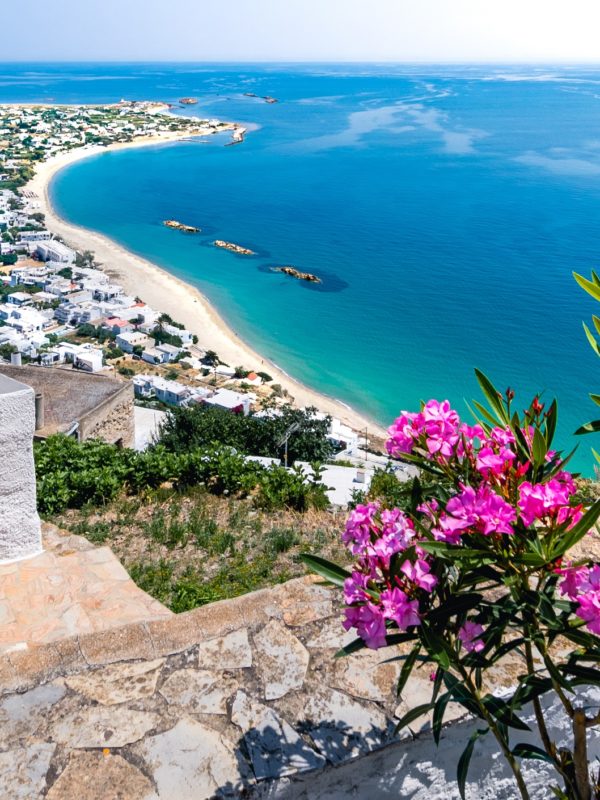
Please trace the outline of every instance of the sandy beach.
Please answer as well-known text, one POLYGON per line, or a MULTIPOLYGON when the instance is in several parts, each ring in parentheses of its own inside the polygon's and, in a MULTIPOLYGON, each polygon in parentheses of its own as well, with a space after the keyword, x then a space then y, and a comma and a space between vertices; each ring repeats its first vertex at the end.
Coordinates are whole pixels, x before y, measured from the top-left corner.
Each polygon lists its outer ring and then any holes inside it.
POLYGON ((96 146, 81 148, 58 155, 38 165, 33 179, 24 187, 24 191, 35 193, 40 210, 45 214, 48 229, 59 235, 74 249, 93 251, 102 268, 129 294, 140 297, 155 309, 167 313, 197 335, 200 348, 215 350, 225 362, 250 369, 266 371, 291 395, 298 406, 313 406, 340 419, 355 429, 368 429, 369 436, 386 436, 383 428, 339 401, 317 392, 290 377, 267 358, 254 351, 235 334, 201 292, 152 263, 130 252, 109 238, 88 229, 71 224, 58 216, 51 204, 48 191, 50 182, 58 171, 79 160, 107 151, 167 143, 192 137, 178 133, 168 136, 139 138, 131 142, 112 145, 108 147, 96 146))

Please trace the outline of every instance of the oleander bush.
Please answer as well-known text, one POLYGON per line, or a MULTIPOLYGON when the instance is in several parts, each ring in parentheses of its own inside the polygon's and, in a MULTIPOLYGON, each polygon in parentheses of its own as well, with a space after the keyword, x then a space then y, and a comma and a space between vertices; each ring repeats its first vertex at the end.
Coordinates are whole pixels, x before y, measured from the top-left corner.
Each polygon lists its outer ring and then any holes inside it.
POLYGON ((522 759, 542 759, 553 766, 558 784, 551 789, 555 797, 582 800, 600 796, 597 780, 587 761, 588 730, 600 724, 600 710, 586 705, 578 692, 582 686, 600 686, 600 565, 591 560, 586 538, 593 534, 600 511, 600 500, 582 504, 573 475, 566 470, 570 458, 552 449, 558 411, 555 401, 546 408, 536 396, 522 414, 516 409, 512 390, 502 396, 481 372, 476 374, 488 404, 475 403, 477 422, 465 425, 448 402, 429 401, 416 412, 403 412, 389 430, 388 450, 391 456, 417 465, 422 477, 412 481, 410 495, 397 494, 357 505, 349 516, 342 539, 354 562, 348 571, 314 554, 304 557, 313 570, 343 589, 345 605, 343 627, 357 631, 358 639, 340 654, 389 645, 403 645, 396 658, 403 661, 398 690, 401 694, 414 668, 431 664, 431 699, 410 711, 398 724, 399 729, 426 713, 432 713, 433 736, 438 743, 448 703, 458 703, 475 717, 478 724, 458 764, 458 785, 464 798, 468 767, 477 739, 492 734, 513 773, 520 797, 530 797, 521 768, 522 759), (501 699, 486 689, 486 674, 507 658, 519 665, 514 685, 501 699), (551 735, 543 698, 557 699, 571 734, 571 744, 557 743, 551 735), (533 707, 538 745, 519 735, 531 731, 524 714, 525 705, 533 707))

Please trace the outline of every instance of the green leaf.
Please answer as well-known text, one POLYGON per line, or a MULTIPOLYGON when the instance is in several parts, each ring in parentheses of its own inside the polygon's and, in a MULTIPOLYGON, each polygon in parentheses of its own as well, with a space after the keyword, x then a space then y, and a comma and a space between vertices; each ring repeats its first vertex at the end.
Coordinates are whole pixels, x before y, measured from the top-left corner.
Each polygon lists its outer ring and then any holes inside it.
POLYGON ((432 725, 433 736, 436 744, 439 744, 444 714, 451 697, 451 692, 447 691, 436 701, 433 712, 432 725))
POLYGON ((453 615, 468 611, 469 609, 477 607, 481 602, 483 598, 483 594, 476 592, 469 592, 467 593, 454 595, 441 606, 428 614, 428 620, 433 621, 449 618, 453 615))
POLYGON ((534 465, 537 467, 541 466, 545 463, 545 459, 547 451, 547 447, 545 438, 537 427, 534 429, 532 453, 534 465))
POLYGON ((366 644, 363 639, 359 637, 348 644, 335 653, 334 658, 339 658, 347 656, 366 648, 366 644))
POLYGON ((454 558, 472 558, 476 557, 491 558, 491 554, 489 555, 484 551, 471 548, 467 548, 460 545, 450 545, 442 541, 420 541, 419 546, 428 551, 438 555, 442 555, 454 558))
POLYGON ((451 648, 446 641, 429 626, 423 623, 420 628, 420 632, 421 638, 431 658, 435 661, 445 670, 449 669, 450 665, 450 660, 453 655, 451 648))
POLYGON ((550 556, 550 560, 554 560, 572 548, 576 543, 582 539, 595 524, 600 514, 600 500, 597 500, 586 512, 578 522, 561 536, 557 542, 550 556))
POLYGON ((465 800, 465 794, 466 782, 470 761, 472 756, 475 743, 477 739, 486 734, 490 729, 486 728, 484 729, 479 729, 473 732, 459 760, 457 768, 457 776, 458 786, 461 798, 465 800))
POLYGON ((557 422, 558 412, 556 399, 554 399, 551 404, 548 410, 546 420, 546 433, 545 435, 547 448, 550 449, 554 436, 557 422))
POLYGON ((594 433, 600 431, 600 420, 595 420, 587 423, 581 426, 575 431, 575 435, 583 435, 589 433, 594 433))
POLYGON ((600 301, 600 286, 593 282, 588 280, 574 271, 573 275, 577 283, 589 294, 596 299, 600 301))
POLYGON ((505 701, 492 695, 488 694, 481 700, 490 714, 506 725, 516 729, 530 731, 530 727, 519 718, 509 704, 505 701))
POLYGON ((524 704, 552 690, 552 681, 548 678, 544 678, 537 675, 527 675, 520 683, 513 696, 512 702, 520 707, 524 704))
POLYGON ((421 716, 428 713, 432 709, 433 705, 432 703, 426 703, 417 706, 408 711, 399 721, 396 726, 394 733, 396 733, 413 722, 421 716))
POLYGON ((592 668, 574 664, 568 664, 561 667, 561 671, 570 676, 572 676, 578 680, 570 681, 574 686, 582 682, 588 684, 600 685, 600 671, 592 668))
POLYGON ((593 401, 595 404, 600 405, 600 395, 591 393, 589 396, 593 401))
POLYGON ((400 696, 411 673, 421 648, 420 642, 412 649, 411 653, 407 656, 399 677, 397 688, 397 695, 400 696))
POLYGON ((600 347, 597 341, 585 323, 582 323, 586 336, 590 345, 596 354, 596 355, 600 356, 600 347))
POLYGON ((475 400, 473 400, 473 403, 482 416, 493 426, 497 426, 498 421, 482 404, 475 400))
POLYGON ((324 578, 329 582, 335 585, 342 587, 345 579, 351 577, 349 572, 336 564, 318 556, 310 554, 301 554, 300 559, 314 572, 324 578))
POLYGON ((510 421, 501 399, 501 395, 496 389, 484 373, 475 368, 475 375, 482 391, 499 420, 505 425, 508 425, 510 421))
POLYGON ((512 750, 512 754, 517 757, 524 759, 533 759, 546 761, 550 763, 554 763, 551 757, 542 749, 532 744, 526 743, 518 743, 512 750))

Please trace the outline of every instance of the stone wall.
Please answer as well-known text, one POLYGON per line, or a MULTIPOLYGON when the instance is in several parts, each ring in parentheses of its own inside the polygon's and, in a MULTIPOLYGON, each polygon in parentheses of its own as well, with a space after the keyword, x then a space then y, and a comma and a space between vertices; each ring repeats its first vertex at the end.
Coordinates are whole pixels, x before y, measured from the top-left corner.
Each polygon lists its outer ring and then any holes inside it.
POLYGON ((94 438, 133 449, 135 442, 134 403, 134 392, 132 382, 123 383, 120 391, 80 418, 79 423, 79 437, 81 441, 94 438))
POLYGON ((24 558, 42 552, 40 522, 36 508, 36 483, 32 447, 35 417, 34 393, 31 388, 7 377, 0 375, 0 562, 24 558))

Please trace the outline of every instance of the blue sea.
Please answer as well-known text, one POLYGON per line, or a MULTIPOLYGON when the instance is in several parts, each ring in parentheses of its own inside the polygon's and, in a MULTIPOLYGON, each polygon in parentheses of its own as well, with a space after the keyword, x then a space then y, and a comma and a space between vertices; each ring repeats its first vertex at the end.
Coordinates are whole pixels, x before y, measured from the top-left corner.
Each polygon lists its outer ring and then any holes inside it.
MULTIPOLYGON (((297 378, 387 424, 400 409, 415 409, 420 400, 448 397, 468 419, 465 401, 479 396, 473 368, 482 368, 501 389, 511 385, 522 408, 536 391, 560 401, 559 445, 573 446, 573 430, 596 415, 588 394, 600 386, 600 364, 585 340, 581 322, 599 309, 573 282, 572 270, 587 274, 600 263, 600 68, 553 66, 227 65, 203 64, 0 64, 0 102, 112 102, 124 98, 177 102, 181 96, 197 96, 200 102, 180 113, 239 121, 251 128, 244 144, 226 148, 227 137, 97 155, 59 173, 50 189, 58 211, 70 221, 100 231, 201 289, 241 337, 297 378), (274 264, 289 264, 321 276, 322 285, 309 285, 270 271, 274 264), (164 218, 175 218, 204 229, 199 237, 179 236, 160 225, 164 218), (210 245, 219 237, 257 250, 255 258, 239 257, 210 245), (278 97, 277 105, 245 96, 245 92, 278 97)), ((594 437, 582 438, 574 464, 586 474, 592 473, 594 437)))

